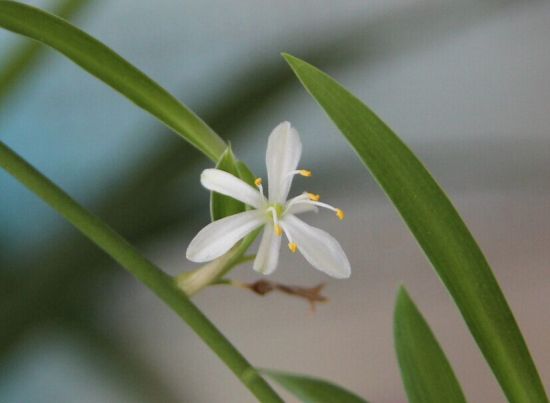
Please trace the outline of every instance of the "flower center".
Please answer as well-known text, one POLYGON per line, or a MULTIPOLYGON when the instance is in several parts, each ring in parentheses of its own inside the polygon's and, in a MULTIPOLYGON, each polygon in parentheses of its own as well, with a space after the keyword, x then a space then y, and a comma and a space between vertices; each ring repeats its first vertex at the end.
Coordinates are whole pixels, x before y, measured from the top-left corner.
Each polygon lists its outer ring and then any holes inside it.
POLYGON ((282 236, 283 232, 279 222, 283 215, 285 210, 285 206, 279 203, 273 203, 268 205, 266 209, 266 213, 268 218, 273 224, 275 232, 277 236, 282 236))
MULTIPOLYGON (((308 204, 313 206, 326 208, 335 212, 340 221, 344 219, 344 212, 340 209, 325 203, 320 202, 320 195, 309 192, 304 192, 302 195, 295 197, 285 204, 275 203, 266 204, 265 211, 267 220, 273 224, 274 231, 277 236, 282 236, 285 231, 289 241, 288 246, 292 252, 297 252, 298 244, 292 240, 291 236, 288 232, 283 230, 283 226, 279 222, 283 217, 284 214, 293 206, 300 204, 308 204)), ((301 175, 307 177, 312 175, 311 171, 303 169, 290 171, 288 175, 301 175)), ((262 179, 260 178, 256 178, 254 184, 263 196, 263 192, 262 179)), ((266 200, 264 195, 264 200, 266 200)))
POLYGON ((278 203, 274 203, 271 205, 275 210, 278 219, 282 218, 285 208, 286 207, 282 204, 278 203))

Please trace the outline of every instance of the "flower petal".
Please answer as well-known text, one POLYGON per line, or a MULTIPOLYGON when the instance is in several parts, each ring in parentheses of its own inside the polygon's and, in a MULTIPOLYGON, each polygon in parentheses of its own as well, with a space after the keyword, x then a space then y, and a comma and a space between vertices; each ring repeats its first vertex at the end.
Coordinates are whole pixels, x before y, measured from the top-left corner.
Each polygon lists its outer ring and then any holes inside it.
POLYGON ((212 260, 222 255, 231 249, 236 243, 265 222, 265 215, 263 211, 253 210, 232 215, 213 222, 202 229, 193 239, 187 248, 186 255, 189 260, 196 262, 204 262, 212 260))
POLYGON ((288 174, 296 169, 301 155, 302 145, 297 131, 291 126, 289 122, 283 122, 276 127, 272 132, 269 137, 266 155, 266 164, 268 176, 269 200, 275 203, 284 203, 288 195, 292 181, 293 175, 288 174))
POLYGON ((335 278, 348 278, 351 273, 350 265, 345 253, 339 244, 333 237, 323 230, 313 227, 292 215, 285 215, 281 223, 285 231, 295 244, 297 244, 299 250, 309 263, 319 270, 335 278))
POLYGON ((229 173, 218 169, 210 168, 212 169, 205 169, 201 175, 201 184, 207 189, 233 198, 258 209, 264 202, 264 196, 256 189, 249 185, 244 181, 229 173))
POLYGON ((256 258, 253 265, 254 270, 266 275, 271 274, 277 267, 281 242, 282 237, 276 235, 273 226, 269 222, 264 228, 263 234, 256 258))

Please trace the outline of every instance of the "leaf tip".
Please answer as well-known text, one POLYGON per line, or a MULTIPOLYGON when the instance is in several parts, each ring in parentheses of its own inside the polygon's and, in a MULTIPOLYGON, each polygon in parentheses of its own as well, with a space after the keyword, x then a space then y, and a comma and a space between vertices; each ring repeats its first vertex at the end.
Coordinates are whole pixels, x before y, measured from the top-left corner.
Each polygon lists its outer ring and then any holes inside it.
POLYGON ((415 305, 410 296, 404 285, 400 285, 398 290, 394 307, 394 323, 396 326, 398 322, 403 319, 403 312, 412 309, 416 309, 415 305))
POLYGON ((286 59, 292 58, 295 57, 286 52, 281 52, 280 54, 282 57, 286 59))
POLYGON ((396 298, 396 306, 400 304, 399 303, 403 301, 410 300, 410 298, 409 294, 406 289, 404 285, 400 284, 402 285, 399 285, 396 298))
POLYGON ((294 66, 299 63, 304 61, 286 52, 281 52, 281 55, 289 65, 294 66))

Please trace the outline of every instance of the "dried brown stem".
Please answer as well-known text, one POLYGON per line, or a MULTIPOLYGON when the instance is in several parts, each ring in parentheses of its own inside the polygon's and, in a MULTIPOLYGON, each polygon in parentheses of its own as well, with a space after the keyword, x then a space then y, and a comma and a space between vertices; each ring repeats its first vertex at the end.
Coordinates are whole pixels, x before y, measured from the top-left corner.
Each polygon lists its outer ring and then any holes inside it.
POLYGON ((242 283, 232 282, 232 284, 240 287, 249 289, 259 295, 263 296, 273 291, 278 291, 293 296, 306 299, 310 305, 311 311, 315 311, 315 304, 327 302, 329 299, 320 293, 325 285, 326 284, 322 283, 314 287, 306 287, 287 285, 265 280, 259 280, 252 283, 242 283))

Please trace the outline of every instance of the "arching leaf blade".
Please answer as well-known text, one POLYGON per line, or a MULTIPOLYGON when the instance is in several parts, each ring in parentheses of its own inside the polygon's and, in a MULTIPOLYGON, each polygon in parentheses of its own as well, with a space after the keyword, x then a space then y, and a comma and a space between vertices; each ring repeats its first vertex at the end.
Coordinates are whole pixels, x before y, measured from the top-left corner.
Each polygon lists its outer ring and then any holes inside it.
POLYGON ((0 1, 0 27, 23 35, 41 42, 59 51, 84 69, 104 82, 153 115, 214 161, 218 160, 226 147, 223 140, 195 114, 159 85, 108 47, 84 32, 62 19, 39 9, 13 1, 0 1))
POLYGON ((429 259, 460 310, 470 330, 510 402, 548 402, 543 386, 524 340, 506 300, 486 260, 471 234, 447 197, 420 161, 389 127, 366 106, 331 77, 309 64, 288 54, 283 54, 286 60, 305 88, 321 106, 347 139, 360 158, 371 172, 398 210, 429 259))

